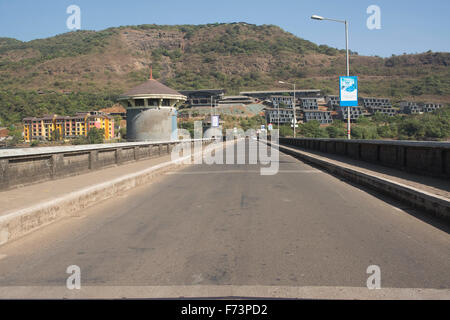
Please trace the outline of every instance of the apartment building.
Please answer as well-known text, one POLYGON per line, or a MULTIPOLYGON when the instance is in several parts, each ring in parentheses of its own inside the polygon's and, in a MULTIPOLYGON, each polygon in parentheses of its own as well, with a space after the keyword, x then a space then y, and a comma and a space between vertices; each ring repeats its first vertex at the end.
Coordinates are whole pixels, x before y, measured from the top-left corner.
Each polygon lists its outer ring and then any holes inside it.
POLYGON ((292 108, 293 102, 293 96, 274 95, 270 98, 272 102, 273 106, 278 106, 283 105, 292 108))
POLYGON ((422 105, 422 112, 428 113, 429 112, 434 112, 436 110, 441 108, 442 106, 441 104, 427 103, 426 103, 422 105))
POLYGON ((71 116, 46 115, 42 118, 30 117, 23 119, 24 129, 24 140, 28 142, 35 140, 41 140, 46 141, 68 139, 86 136, 91 128, 104 129, 104 139, 107 140, 113 139, 115 135, 114 128, 114 118, 104 113, 94 111, 90 112, 78 113, 74 116, 70 117, 71 116))
POLYGON ((420 103, 403 101, 399 103, 400 111, 405 114, 418 114, 422 112, 422 107, 418 104, 420 103))
POLYGON ((318 110, 318 100, 315 98, 301 98, 300 101, 301 109, 304 111, 314 110, 318 110))
POLYGON ((218 102, 224 98, 225 94, 225 89, 205 89, 201 90, 183 90, 178 92, 188 98, 184 104, 185 107, 211 107, 212 103, 215 107, 218 102))
POLYGON ((339 107, 337 113, 338 111, 338 117, 339 119, 347 121, 348 119, 348 108, 350 108, 350 119, 351 121, 355 121, 359 118, 362 117, 364 113, 362 107, 360 106, 354 106, 350 107, 339 107))
POLYGON ((364 107, 372 116, 376 113, 380 113, 389 116, 393 116, 397 114, 397 110, 393 107, 391 102, 390 99, 382 98, 360 98, 359 101, 359 105, 364 107))
POLYGON ((433 112, 436 110, 441 108, 442 106, 441 104, 429 103, 423 103, 413 102, 403 101, 399 103, 399 104, 401 112, 405 114, 415 114, 433 112))
POLYGON ((340 100, 339 96, 333 96, 329 95, 331 96, 325 96, 325 102, 328 108, 335 110, 340 106, 340 100))
POLYGON ((313 111, 304 111, 303 114, 303 121, 306 123, 312 121, 317 121, 321 124, 331 124, 333 121, 332 116, 330 111, 323 111, 315 110, 313 111))
MULTIPOLYGON (((291 124, 294 117, 293 114, 293 109, 291 108, 267 108, 265 112, 266 116, 266 119, 267 123, 277 124, 279 120, 280 125, 289 124, 291 124), (279 111, 279 116, 278 114, 279 111)), ((299 116, 297 113, 297 117, 299 116)))

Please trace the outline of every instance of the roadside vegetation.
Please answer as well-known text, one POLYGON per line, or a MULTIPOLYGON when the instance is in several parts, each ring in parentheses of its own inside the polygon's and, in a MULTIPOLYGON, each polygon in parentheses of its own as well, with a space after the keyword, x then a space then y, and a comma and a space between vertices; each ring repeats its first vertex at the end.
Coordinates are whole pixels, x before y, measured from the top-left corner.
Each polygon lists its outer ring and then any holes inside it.
POLYGON ((42 116, 45 114, 73 115, 78 112, 96 110, 113 106, 118 96, 110 94, 76 93, 65 94, 54 92, 47 92, 40 94, 34 91, 12 91, 0 89, 0 121, 6 125, 6 126, 21 123, 24 117, 42 116))

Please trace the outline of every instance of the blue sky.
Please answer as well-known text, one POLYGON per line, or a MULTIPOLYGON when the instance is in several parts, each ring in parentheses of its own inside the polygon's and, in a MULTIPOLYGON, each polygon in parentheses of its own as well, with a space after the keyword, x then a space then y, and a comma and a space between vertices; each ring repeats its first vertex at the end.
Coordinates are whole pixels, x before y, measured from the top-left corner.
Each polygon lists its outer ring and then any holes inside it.
POLYGON ((310 15, 317 14, 331 18, 350 20, 350 49, 365 55, 389 56, 393 54, 412 53, 428 51, 450 51, 450 0, 349 0, 345 1, 331 0, 158 0, 128 0, 124 1, 108 0, 0 0, 0 37, 10 37, 25 41, 40 38, 44 38, 69 31, 66 26, 66 21, 69 15, 65 12, 68 6, 74 4, 81 8, 81 24, 83 30, 99 30, 115 26, 145 24, 200 24, 220 22, 246 22, 254 24, 274 24, 298 36, 319 44, 325 44, 339 48, 345 48, 344 25, 331 22, 310 20, 310 15), (369 30, 366 25, 367 16, 366 10, 369 5, 378 5, 381 9, 381 30, 369 30))

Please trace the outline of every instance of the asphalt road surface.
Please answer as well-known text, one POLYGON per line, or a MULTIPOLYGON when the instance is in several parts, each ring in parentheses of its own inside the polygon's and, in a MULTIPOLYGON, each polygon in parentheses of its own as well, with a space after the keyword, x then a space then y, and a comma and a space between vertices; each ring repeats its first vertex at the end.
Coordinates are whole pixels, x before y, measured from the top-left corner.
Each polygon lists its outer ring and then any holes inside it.
POLYGON ((388 288, 423 288, 450 289, 450 238, 446 227, 432 221, 424 221, 421 214, 380 196, 347 183, 289 156, 280 154, 279 173, 273 176, 261 176, 260 165, 191 165, 168 173, 149 184, 80 212, 78 216, 65 219, 0 248, 0 286, 66 286, 67 266, 76 265, 81 268, 82 283, 86 286, 223 286, 355 287, 364 288, 369 275, 366 268, 374 264, 381 269, 381 286, 388 288))

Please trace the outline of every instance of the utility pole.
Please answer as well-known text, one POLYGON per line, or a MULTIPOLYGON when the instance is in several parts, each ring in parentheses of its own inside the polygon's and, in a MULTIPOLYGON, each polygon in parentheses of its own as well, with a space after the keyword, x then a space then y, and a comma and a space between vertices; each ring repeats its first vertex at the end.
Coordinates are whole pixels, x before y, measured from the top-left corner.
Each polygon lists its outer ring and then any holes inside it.
POLYGON ((280 114, 279 105, 279 101, 277 104, 277 115, 278 127, 278 131, 280 128, 280 114))
POLYGON ((295 83, 293 84, 294 88, 293 106, 293 118, 294 116, 293 125, 293 137, 296 138, 296 127, 297 123, 296 116, 296 85, 295 83))
POLYGON ((213 96, 211 96, 211 114, 210 118, 211 124, 211 129, 213 125, 213 96))
MULTIPOLYGON (((349 60, 349 28, 348 26, 349 24, 347 20, 341 20, 326 18, 316 15, 312 15, 311 19, 322 21, 324 20, 336 22, 345 24, 345 29, 346 51, 346 63, 347 77, 351 76, 350 75, 349 60)), ((351 131, 350 106, 347 106, 347 130, 348 138, 350 141, 351 137, 351 131)))
MULTIPOLYGON (((345 20, 346 38, 346 61, 347 77, 351 76, 350 75, 349 62, 349 49, 348 30, 348 22, 349 21, 345 20)), ((348 112, 347 113, 348 118, 347 121, 347 126, 348 140, 351 140, 351 117, 350 106, 348 106, 347 109, 348 112)))

